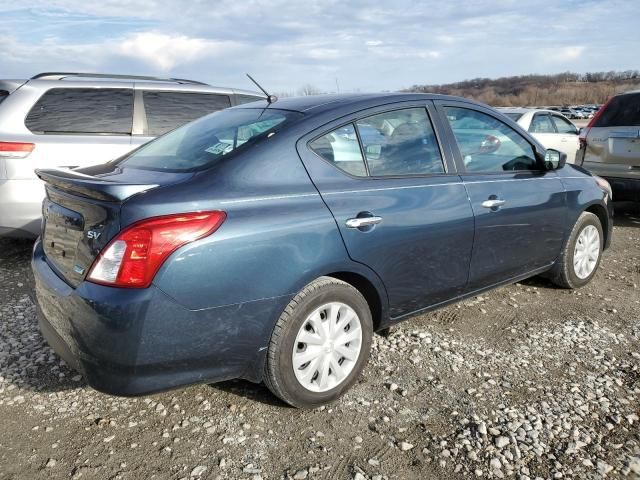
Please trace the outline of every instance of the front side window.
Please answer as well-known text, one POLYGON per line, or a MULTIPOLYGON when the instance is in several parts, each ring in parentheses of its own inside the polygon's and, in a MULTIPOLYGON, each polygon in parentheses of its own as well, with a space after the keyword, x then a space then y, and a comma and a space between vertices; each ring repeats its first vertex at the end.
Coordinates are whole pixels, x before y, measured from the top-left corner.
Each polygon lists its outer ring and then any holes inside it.
POLYGON ((125 88, 54 88, 47 91, 36 103, 30 111, 25 120, 26 127, 35 134, 131 134, 133 118, 133 90, 125 88))
POLYGON ((489 173, 524 170, 536 170, 540 168, 533 147, 525 138, 497 119, 487 114, 471 109, 456 107, 444 107, 447 119, 451 127, 464 162, 465 167, 468 172, 489 173))
POLYGON ((555 129, 548 114, 536 114, 533 118, 528 131, 531 133, 556 133, 555 129))
POLYGON ((444 164, 434 131, 425 108, 410 108, 383 113, 365 118, 356 122, 369 170, 371 176, 392 176, 433 174, 444 173, 444 164))
POLYGON ((143 100, 147 117, 148 135, 158 136, 206 115, 231 106, 229 95, 184 92, 152 91, 143 91, 143 100))
POLYGON ((568 120, 562 117, 554 115, 552 117, 558 133, 565 134, 578 134, 577 130, 574 124, 568 120))
POLYGON ((242 149, 246 149, 270 137, 289 123, 302 116, 300 113, 273 109, 258 109, 247 108, 223 110, 207 116, 181 127, 145 145, 121 161, 122 166, 143 169, 178 172, 192 171, 208 167, 242 149))
POLYGON ((318 138, 309 143, 309 147, 318 155, 342 170, 352 175, 359 176, 366 176, 367 174, 365 165, 357 135, 353 124, 348 124, 318 138))

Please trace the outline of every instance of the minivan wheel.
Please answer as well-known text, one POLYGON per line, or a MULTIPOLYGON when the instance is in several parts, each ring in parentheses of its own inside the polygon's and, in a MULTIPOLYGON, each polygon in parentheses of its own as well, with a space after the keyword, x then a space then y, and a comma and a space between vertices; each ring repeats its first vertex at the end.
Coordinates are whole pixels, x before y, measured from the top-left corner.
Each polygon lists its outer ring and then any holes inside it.
POLYGON ((266 385, 274 394, 290 405, 301 408, 316 407, 335 400, 351 387, 367 363, 371 346, 373 326, 369 306, 360 292, 348 283, 331 277, 320 277, 303 288, 290 302, 275 325, 268 348, 264 379, 266 385))
POLYGON ((556 263, 552 269, 549 276, 553 283, 564 288, 579 288, 589 283, 595 274, 600 263, 604 242, 602 226, 599 219, 595 214, 588 212, 583 212, 578 219, 556 263))

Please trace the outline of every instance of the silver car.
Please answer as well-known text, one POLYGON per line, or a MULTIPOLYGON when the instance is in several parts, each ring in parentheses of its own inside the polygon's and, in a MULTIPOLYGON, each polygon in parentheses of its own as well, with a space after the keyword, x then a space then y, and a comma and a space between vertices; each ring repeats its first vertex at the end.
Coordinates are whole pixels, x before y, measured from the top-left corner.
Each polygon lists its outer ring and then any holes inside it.
POLYGON ((26 80, 0 80, 0 236, 33 237, 39 233, 42 200, 44 196, 43 183, 33 174, 36 168, 87 166, 102 163, 119 157, 154 138, 203 115, 235 105, 263 99, 263 94, 229 88, 220 88, 190 80, 118 75, 67 73, 43 73, 26 80))

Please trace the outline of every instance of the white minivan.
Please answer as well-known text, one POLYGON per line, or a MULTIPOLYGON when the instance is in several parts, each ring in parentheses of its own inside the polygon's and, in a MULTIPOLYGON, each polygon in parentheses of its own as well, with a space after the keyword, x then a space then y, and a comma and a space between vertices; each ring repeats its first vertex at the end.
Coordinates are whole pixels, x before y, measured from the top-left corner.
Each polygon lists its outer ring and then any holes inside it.
POLYGON ((42 73, 26 80, 0 80, 0 236, 35 237, 40 233, 41 204, 45 194, 43 184, 34 174, 35 168, 80 167, 103 163, 120 157, 156 137, 207 114, 232 106, 263 99, 264 95, 249 91, 216 87, 192 80, 138 76, 86 73, 42 73))

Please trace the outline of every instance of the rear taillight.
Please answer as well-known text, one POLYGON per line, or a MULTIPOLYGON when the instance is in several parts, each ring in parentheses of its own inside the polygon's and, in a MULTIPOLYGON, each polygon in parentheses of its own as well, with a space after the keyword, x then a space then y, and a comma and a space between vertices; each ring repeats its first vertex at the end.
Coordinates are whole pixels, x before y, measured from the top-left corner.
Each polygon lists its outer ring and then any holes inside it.
POLYGON ((579 148, 586 148, 587 144, 587 138, 590 128, 591 127, 585 127, 580 131, 578 139, 579 141, 579 148))
POLYGON ((113 239, 99 255, 92 266, 87 277, 88 281, 105 285, 130 288, 145 288, 150 285, 155 275, 165 260, 175 251, 186 244, 205 237, 216 231, 227 217, 224 211, 209 211, 154 217, 136 223, 128 227, 113 239))
POLYGON ((28 156, 35 148, 35 144, 31 143, 15 142, 0 142, 0 158, 24 158, 28 156))

